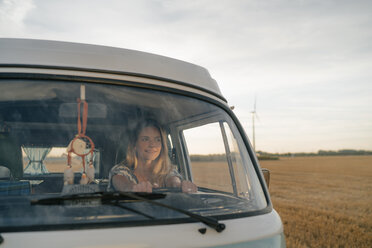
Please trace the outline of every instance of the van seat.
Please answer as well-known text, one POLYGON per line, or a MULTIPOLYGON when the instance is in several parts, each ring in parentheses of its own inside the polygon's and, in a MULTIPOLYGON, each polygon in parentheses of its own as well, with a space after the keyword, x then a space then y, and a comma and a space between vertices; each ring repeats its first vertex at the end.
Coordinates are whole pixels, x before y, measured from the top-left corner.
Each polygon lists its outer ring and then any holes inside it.
POLYGON ((1 180, 0 183, 0 195, 30 195, 31 190, 30 183, 27 181, 5 181, 1 180))
POLYGON ((12 179, 12 175, 10 169, 4 166, 1 166, 0 164, 0 180, 3 179, 7 180, 11 180, 12 179))

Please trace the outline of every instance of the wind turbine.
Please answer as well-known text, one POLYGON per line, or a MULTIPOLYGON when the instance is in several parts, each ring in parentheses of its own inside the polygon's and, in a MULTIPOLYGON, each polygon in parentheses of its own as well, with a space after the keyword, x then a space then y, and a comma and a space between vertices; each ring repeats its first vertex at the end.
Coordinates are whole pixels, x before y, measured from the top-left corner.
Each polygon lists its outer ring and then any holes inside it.
POLYGON ((259 120, 256 110, 256 98, 255 96, 254 102, 253 111, 251 111, 252 119, 252 138, 253 148, 256 153, 255 142, 255 119, 256 117, 258 121, 259 120))

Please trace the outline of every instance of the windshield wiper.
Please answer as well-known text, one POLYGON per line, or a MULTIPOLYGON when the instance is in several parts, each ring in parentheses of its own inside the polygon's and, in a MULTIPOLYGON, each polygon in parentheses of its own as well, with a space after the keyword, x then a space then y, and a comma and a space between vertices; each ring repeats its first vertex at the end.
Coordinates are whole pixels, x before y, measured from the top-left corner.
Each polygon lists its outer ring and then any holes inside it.
MULTIPOLYGON (((82 200, 100 200, 101 204, 106 204, 111 203, 117 201, 144 201, 137 199, 131 195, 124 195, 118 192, 95 192, 93 193, 84 193, 65 195, 58 196, 54 197, 50 197, 38 199, 34 199, 30 201, 31 205, 62 205, 70 203, 77 201, 78 204, 82 200)), ((160 193, 144 193, 140 192, 136 193, 139 197, 143 197, 145 199, 153 200, 158 199, 166 198, 166 194, 160 193)))
MULTIPOLYGON (((127 202, 140 201, 147 202, 147 203, 169 209, 186 215, 205 224, 206 225, 214 229, 218 232, 222 232, 225 228, 225 224, 219 223, 216 219, 199 215, 186 210, 174 207, 170 205, 159 202, 153 200, 166 198, 166 194, 160 193, 146 193, 138 192, 134 193, 124 192, 98 192, 94 193, 88 193, 69 195, 31 200, 31 205, 63 205, 67 203, 72 203, 75 201, 80 204, 82 199, 87 201, 92 200, 99 200, 101 204, 117 206, 142 215, 149 218, 154 219, 154 217, 130 208, 126 206, 119 204, 121 200, 127 202)), ((200 228, 199 232, 203 234, 206 232, 206 228, 200 228)))
MULTIPOLYGON (((206 225, 214 229, 218 232, 222 232, 225 228, 225 224, 221 223, 219 223, 216 219, 209 217, 202 216, 183 209, 177 208, 170 205, 159 202, 153 201, 150 199, 148 199, 137 194, 125 192, 119 192, 122 196, 131 197, 135 199, 144 201, 154 205, 160 206, 175 211, 182 213, 205 224, 206 225)), ((203 234, 206 232, 206 228, 201 228, 200 227, 199 232, 203 234)))
MULTIPOLYGON (((90 205, 94 204, 101 205, 110 205, 118 207, 135 213, 141 215, 150 219, 156 219, 154 217, 142 212, 120 204, 123 200, 124 202, 143 201, 134 198, 131 196, 126 196, 116 192, 96 192, 92 193, 82 193, 78 194, 64 195, 56 197, 51 197, 32 200, 30 201, 31 205, 83 205, 87 203, 90 205)), ((147 199, 151 199, 152 200, 165 198, 166 196, 165 194, 155 193, 157 194, 143 193, 136 193, 147 199)))

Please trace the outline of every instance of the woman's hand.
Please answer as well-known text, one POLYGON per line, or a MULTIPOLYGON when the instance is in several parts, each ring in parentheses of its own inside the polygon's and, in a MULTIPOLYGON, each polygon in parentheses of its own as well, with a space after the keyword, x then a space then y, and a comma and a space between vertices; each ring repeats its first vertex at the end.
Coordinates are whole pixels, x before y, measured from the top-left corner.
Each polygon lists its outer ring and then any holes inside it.
POLYGON ((145 192, 152 193, 152 191, 153 185, 148 181, 145 181, 141 182, 137 183, 139 184, 134 184, 132 188, 132 191, 135 192, 145 192))
POLYGON ((197 192, 198 189, 196 185, 190 181, 184 180, 186 181, 181 181, 181 179, 180 178, 176 176, 171 176, 173 177, 168 178, 166 182, 166 187, 181 188, 182 192, 185 193, 193 193, 197 192))
POLYGON ((197 192, 198 188, 195 184, 190 181, 182 181, 181 185, 182 191, 182 192, 187 193, 193 193, 197 192))
POLYGON ((181 186, 181 179, 179 177, 175 176, 170 176, 172 177, 167 178, 166 183, 166 187, 176 188, 180 188, 181 186))

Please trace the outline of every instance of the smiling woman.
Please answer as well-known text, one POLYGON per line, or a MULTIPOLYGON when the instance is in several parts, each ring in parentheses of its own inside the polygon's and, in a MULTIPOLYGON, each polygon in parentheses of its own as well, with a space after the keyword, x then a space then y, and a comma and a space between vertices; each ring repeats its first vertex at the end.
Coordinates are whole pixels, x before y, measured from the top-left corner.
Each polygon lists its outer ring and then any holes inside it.
POLYGON ((133 131, 128 148, 126 160, 115 166, 111 169, 109 177, 109 190, 144 192, 152 192, 153 188, 166 187, 180 188, 181 192, 192 193, 197 192, 197 186, 191 182, 186 180, 182 180, 182 176, 178 173, 176 169, 171 166, 168 156, 168 147, 165 139, 167 139, 162 127, 154 120, 145 120, 133 131))

